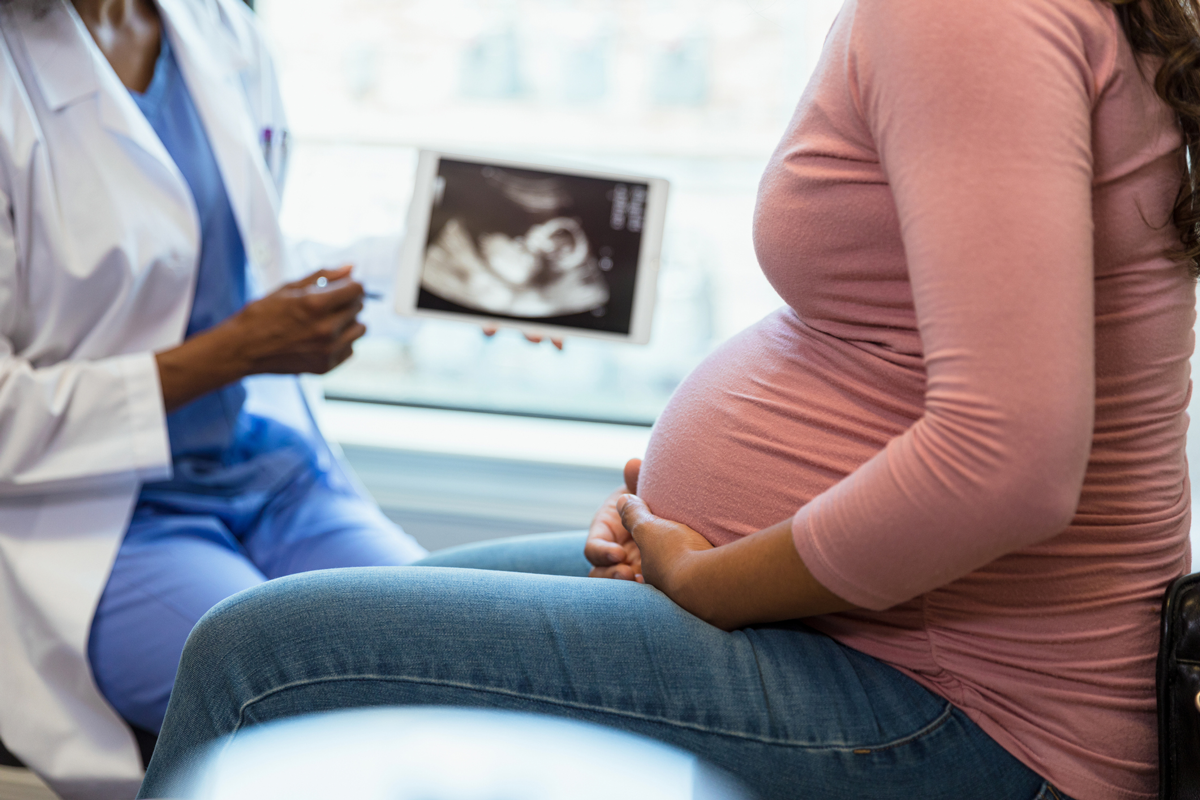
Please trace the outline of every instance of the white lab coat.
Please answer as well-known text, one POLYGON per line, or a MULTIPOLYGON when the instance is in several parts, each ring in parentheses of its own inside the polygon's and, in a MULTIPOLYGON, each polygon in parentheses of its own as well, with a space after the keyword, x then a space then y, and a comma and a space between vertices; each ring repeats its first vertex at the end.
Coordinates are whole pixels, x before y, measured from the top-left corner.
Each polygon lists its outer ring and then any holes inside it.
MULTIPOLYGON (((97 691, 86 656, 91 620, 143 482, 168 477, 172 462, 154 353, 181 342, 189 315, 199 251, 199 220, 187 183, 66 0, 39 17, 7 7, 0 12, 0 739, 68 800, 131 798, 143 774, 130 731, 97 691)), ((264 160, 263 131, 270 129, 277 144, 285 126, 271 62, 242 0, 157 0, 165 28, 212 144, 251 263, 251 285, 266 291, 285 279, 287 257, 278 222, 280 180, 264 160)))

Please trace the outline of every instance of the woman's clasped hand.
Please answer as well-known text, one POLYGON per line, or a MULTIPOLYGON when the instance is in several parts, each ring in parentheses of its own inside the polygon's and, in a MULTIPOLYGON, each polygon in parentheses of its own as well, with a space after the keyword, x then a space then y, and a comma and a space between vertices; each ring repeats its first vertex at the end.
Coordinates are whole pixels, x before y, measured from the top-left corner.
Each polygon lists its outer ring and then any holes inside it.
POLYGON ((624 524, 618 502, 627 495, 636 493, 642 459, 629 459, 624 468, 624 485, 610 494, 595 515, 589 527, 584 552, 585 556, 592 566, 589 576, 595 578, 606 578, 644 582, 642 567, 642 555, 638 544, 624 524))
POLYGON ((637 493, 642 460, 632 458, 624 467, 625 486, 611 493, 593 518, 585 544, 585 556, 592 565, 590 577, 636 581, 655 587, 686 611, 716 627, 729 631, 751 624, 781 621, 854 608, 817 582, 797 554, 792 542, 792 526, 789 518, 721 548, 714 547, 702 534, 685 524, 657 516, 637 493))
POLYGON ((585 555, 593 566, 589 577, 608 578, 649 583, 675 599, 680 595, 680 584, 686 584, 686 570, 689 554, 713 549, 712 545, 700 534, 683 524, 663 519, 652 514, 643 500, 636 495, 641 459, 630 459, 624 467, 625 485, 609 496, 593 518, 585 548, 585 555))

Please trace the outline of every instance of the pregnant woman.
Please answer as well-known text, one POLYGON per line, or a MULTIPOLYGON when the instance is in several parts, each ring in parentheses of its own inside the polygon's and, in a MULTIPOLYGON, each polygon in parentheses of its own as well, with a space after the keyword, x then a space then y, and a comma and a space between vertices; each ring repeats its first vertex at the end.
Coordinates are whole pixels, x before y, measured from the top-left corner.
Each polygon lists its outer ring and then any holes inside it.
MULTIPOLYGON (((1166 583, 1188 568, 1189 491, 1185 453, 1197 240, 1188 163, 1196 164, 1194 1, 1010 0, 847 0, 827 40, 819 66, 762 181, 754 231, 759 260, 787 306, 725 344, 681 386, 657 425, 644 464, 595 519, 587 554, 601 580, 463 569, 353 570, 289 578, 233 597, 201 622, 189 643, 143 796, 164 796, 194 763, 193 748, 247 726, 299 713, 358 705, 448 704, 538 711, 615 726, 677 744, 736 774, 768 798, 1152 798, 1157 790, 1153 682, 1157 607, 1166 583)), ((497 566, 486 548, 442 564, 497 566)), ((616 786, 639 777, 599 763, 596 773, 616 786)))

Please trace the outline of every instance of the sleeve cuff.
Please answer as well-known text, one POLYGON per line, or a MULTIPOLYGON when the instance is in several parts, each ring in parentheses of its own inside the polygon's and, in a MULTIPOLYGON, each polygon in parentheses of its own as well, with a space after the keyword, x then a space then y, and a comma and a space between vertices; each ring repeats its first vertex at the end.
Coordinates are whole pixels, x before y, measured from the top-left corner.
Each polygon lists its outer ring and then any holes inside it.
POLYGON ((148 482, 169 479, 172 474, 171 452, 162 391, 157 365, 153 354, 142 353, 119 357, 118 362, 126 389, 129 432, 133 456, 133 468, 140 482, 148 482))
POLYGON ((814 509, 820 502, 820 497, 798 510, 792 520, 792 536, 794 545, 806 568, 821 585, 837 596, 861 608, 874 611, 886 610, 901 601, 886 596, 863 587, 849 578, 828 560, 820 545, 820 535, 816 529, 814 509))

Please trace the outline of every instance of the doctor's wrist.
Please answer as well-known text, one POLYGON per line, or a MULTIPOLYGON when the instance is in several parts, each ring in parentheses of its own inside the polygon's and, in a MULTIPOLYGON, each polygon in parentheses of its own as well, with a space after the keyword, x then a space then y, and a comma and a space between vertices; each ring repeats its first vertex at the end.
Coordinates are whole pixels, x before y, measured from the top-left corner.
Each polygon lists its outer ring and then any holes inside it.
POLYGON ((155 355, 165 408, 169 413, 204 395, 251 374, 240 355, 239 336, 234 326, 220 325, 212 329, 197 335, 175 347, 155 355))

